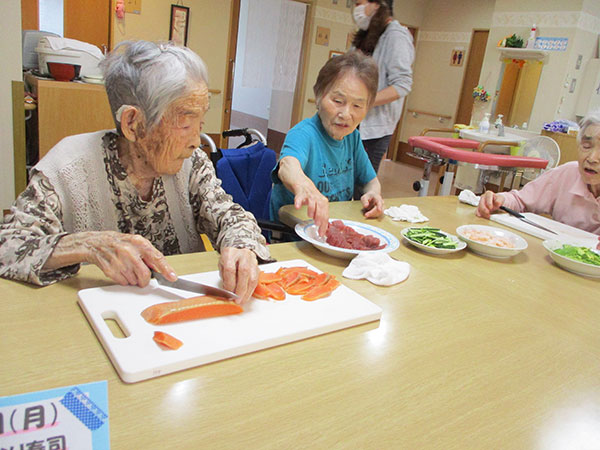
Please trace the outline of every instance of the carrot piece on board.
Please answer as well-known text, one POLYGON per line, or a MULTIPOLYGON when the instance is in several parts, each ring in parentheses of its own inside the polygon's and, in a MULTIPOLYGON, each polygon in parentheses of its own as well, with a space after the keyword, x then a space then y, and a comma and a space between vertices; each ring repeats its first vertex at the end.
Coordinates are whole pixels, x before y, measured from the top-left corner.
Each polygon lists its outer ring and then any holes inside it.
POLYGON ((153 340, 163 348, 169 350, 176 350, 180 348, 183 344, 183 342, 176 338, 164 332, 158 331, 154 332, 153 340))
POLYGON ((340 285, 340 282, 334 278, 332 278, 324 284, 319 285, 315 286, 302 296, 302 299, 308 301, 313 301, 323 297, 327 296, 340 285))
POLYGON ((151 306, 142 311, 141 315, 148 322, 154 324, 162 324, 192 320, 220 316, 242 313, 244 308, 234 302, 221 297, 216 297, 204 295, 185 299, 177 301, 160 303, 151 306))

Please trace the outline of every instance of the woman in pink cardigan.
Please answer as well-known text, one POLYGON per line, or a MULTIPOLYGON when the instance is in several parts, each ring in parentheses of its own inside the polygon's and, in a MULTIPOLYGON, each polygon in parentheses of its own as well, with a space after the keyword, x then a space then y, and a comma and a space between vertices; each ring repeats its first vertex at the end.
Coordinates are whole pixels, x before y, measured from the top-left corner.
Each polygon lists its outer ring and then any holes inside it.
POLYGON ((520 191, 514 190, 504 193, 485 192, 481 197, 477 211, 477 215, 484 218, 489 218, 491 213, 503 206, 522 212, 529 212, 551 215, 553 219, 580 229, 600 235, 600 111, 596 111, 583 118, 577 139, 578 143, 578 161, 569 162, 547 172, 523 187, 520 191))

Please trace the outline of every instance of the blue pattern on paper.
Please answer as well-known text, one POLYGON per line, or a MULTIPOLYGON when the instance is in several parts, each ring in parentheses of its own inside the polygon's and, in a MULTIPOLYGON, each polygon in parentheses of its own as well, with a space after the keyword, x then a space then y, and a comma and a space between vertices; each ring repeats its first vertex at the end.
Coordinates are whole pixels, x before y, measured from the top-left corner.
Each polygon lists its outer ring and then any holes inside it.
POLYGON ((90 430, 95 430, 101 427, 107 419, 108 417, 105 413, 92 402, 90 398, 86 396, 83 392, 76 387, 74 387, 59 401, 90 430))

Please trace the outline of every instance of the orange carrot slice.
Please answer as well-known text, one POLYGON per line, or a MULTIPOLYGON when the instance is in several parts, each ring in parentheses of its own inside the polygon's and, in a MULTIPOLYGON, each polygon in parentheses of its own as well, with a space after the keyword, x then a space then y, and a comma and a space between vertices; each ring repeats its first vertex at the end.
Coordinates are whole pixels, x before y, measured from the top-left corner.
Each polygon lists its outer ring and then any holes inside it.
POLYGON ((327 296, 340 285, 340 282, 334 278, 332 278, 324 284, 319 285, 315 286, 302 296, 302 299, 308 301, 313 301, 323 297, 327 296))
POLYGON ((176 338, 164 332, 158 331, 154 332, 153 340, 163 348, 169 350, 176 350, 180 348, 183 344, 183 342, 176 338))
POLYGON ((142 311, 141 315, 148 322, 154 324, 162 324, 228 315, 242 313, 244 308, 234 302, 221 297, 205 296, 198 296, 177 301, 160 303, 151 306, 142 311))

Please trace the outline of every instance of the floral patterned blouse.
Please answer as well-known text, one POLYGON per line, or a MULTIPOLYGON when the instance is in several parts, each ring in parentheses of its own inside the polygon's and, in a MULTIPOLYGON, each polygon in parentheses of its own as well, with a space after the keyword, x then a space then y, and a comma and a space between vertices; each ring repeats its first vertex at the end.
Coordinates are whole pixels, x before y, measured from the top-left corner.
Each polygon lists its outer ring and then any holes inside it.
MULTIPOLYGON (((61 237, 67 234, 63 228, 61 200, 45 174, 33 168, 31 174, 29 185, 17 199, 0 227, 0 276, 41 285, 46 285, 76 274, 79 269, 79 264, 50 271, 41 270, 61 237)), ((233 201, 231 197, 221 188, 211 163, 203 151, 196 151, 192 156, 192 167, 189 196, 198 233, 205 233, 216 250, 224 247, 247 248, 255 252, 260 261, 271 260, 264 238, 253 216, 233 201)), ((119 160, 116 145, 117 135, 113 132, 108 132, 103 140, 104 164, 117 214, 119 232, 142 235, 165 255, 181 254, 178 240, 165 196, 165 189, 161 178, 155 178, 151 198, 148 202, 140 198, 119 160)))

